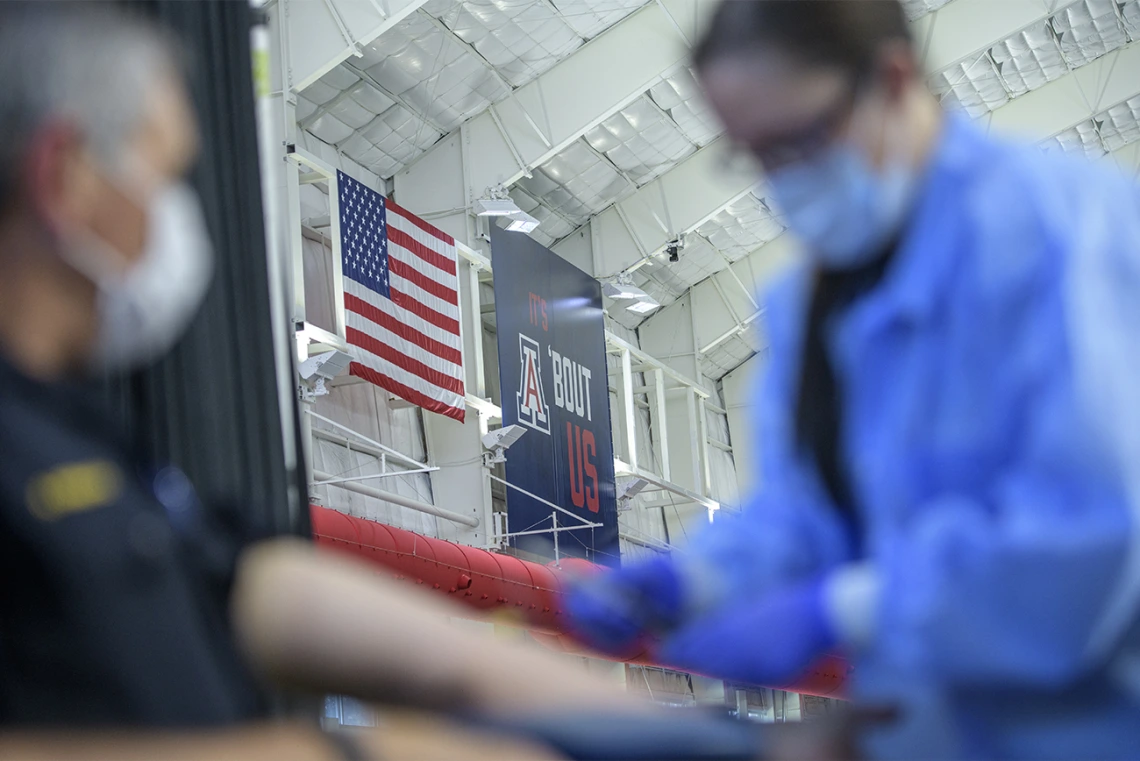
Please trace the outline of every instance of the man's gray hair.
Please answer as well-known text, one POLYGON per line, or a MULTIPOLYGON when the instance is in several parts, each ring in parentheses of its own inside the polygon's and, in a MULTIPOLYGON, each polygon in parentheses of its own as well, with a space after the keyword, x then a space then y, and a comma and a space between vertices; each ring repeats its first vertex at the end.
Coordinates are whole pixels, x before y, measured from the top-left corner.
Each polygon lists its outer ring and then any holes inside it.
POLYGON ((36 131, 49 122, 64 120, 78 128, 97 157, 112 164, 118 160, 126 141, 144 115, 148 91, 158 75, 176 73, 180 62, 175 43, 158 29, 103 2, 15 2, 0 0, 0 210, 6 205, 24 153, 36 131))

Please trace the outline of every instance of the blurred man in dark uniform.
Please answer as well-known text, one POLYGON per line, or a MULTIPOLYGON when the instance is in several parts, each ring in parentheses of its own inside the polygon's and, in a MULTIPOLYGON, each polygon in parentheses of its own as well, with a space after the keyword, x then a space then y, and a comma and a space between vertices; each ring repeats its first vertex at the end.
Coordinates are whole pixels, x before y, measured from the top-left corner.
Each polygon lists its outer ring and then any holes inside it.
POLYGON ((340 754, 435 757, 529 756, 537 751, 466 737, 455 729, 413 722, 390 722, 381 737, 363 734, 351 748, 307 728, 264 725, 260 679, 414 705, 505 713, 540 702, 547 708, 627 705, 627 698, 542 657, 460 634, 446 625, 446 612, 392 587, 349 562, 316 555, 303 543, 287 540, 257 541, 216 521, 181 472, 142 461, 79 382, 96 373, 138 367, 166 353, 193 318, 211 280, 212 256, 197 197, 182 179, 197 150, 195 123, 169 41, 154 29, 96 6, 0 4, 0 755, 101 758, 203 756, 332 758, 340 754), (214 729, 200 734, 58 735, 59 727, 214 729), (557 681, 558 697, 545 687, 557 681))

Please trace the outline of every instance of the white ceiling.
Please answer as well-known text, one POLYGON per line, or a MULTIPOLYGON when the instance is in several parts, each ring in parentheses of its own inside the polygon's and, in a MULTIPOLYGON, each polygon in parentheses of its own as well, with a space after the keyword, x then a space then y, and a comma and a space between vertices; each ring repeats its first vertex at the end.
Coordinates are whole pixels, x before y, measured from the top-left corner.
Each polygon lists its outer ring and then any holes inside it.
MULTIPOLYGON (((464 123, 504 100, 646 5, 646 0, 430 0, 300 93, 297 114, 302 128, 383 178, 391 178, 464 123)), ((1140 0, 1020 0, 1020 16, 998 8, 1009 0, 968 0, 904 0, 905 9, 915 25, 916 39, 935 66, 929 83, 946 108, 986 120, 1005 107, 1140 39, 1140 0), (940 23, 940 16, 973 2, 979 15, 977 24, 940 23), (947 58, 946 50, 967 52, 947 58)), ((631 92, 621 107, 601 119, 510 187, 512 199, 543 223, 531 236, 548 247, 578 230, 600 214, 665 175, 716 139, 720 131, 687 67, 671 67, 646 89, 631 92)), ((685 233, 686 246, 678 264, 656 259, 639 265, 630 277, 666 305, 673 302, 694 286, 746 257, 757 255, 785 229, 759 188, 726 203, 716 214, 685 233)), ((1135 93, 1050 137, 1042 148, 1100 157, 1140 140, 1140 75, 1137 71, 1135 93)), ((718 379, 763 347, 757 322, 742 323, 740 332, 712 348, 701 364, 707 375, 718 379)), ((619 308, 612 312, 622 323, 633 327, 644 320, 619 308)), ((514 176, 518 166, 503 166, 504 176, 514 176)), ((545 92, 544 97, 557 100, 559 92, 545 92)))

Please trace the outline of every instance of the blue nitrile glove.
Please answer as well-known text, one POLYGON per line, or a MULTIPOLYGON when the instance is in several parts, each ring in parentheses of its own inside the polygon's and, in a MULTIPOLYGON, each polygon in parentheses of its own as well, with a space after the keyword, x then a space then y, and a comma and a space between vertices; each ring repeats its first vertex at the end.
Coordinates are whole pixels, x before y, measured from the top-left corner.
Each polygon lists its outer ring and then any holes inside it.
POLYGON ((770 686, 785 684, 800 676, 814 660, 837 644, 837 635, 826 614, 823 579, 777 590, 750 604, 722 609, 716 616, 694 622, 666 639, 658 654, 660 660, 668 665, 727 680, 770 686))
POLYGON ((631 651, 644 636, 670 630, 679 624, 682 616, 682 586, 679 573, 671 562, 662 557, 643 563, 635 564, 580 580, 571 586, 566 595, 565 605, 571 635, 596 650, 617 655, 631 651))

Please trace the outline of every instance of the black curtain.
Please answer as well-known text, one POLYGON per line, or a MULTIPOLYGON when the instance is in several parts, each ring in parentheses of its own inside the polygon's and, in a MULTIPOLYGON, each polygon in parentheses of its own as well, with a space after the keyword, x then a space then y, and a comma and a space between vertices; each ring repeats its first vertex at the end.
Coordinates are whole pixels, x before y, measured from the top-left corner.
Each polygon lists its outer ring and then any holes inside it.
MULTIPOLYGON (((251 10, 247 2, 187 2, 183 0, 135 0, 124 4, 132 12, 150 16, 171 30, 187 50, 191 93, 196 104, 202 137, 201 155, 191 178, 200 194, 217 255, 216 277, 201 313, 183 341, 170 356, 152 369, 110 381, 110 394, 128 429, 148 447, 150 456, 184 469, 206 501, 238 506, 258 528, 279 533, 309 533, 303 466, 287 468, 283 443, 287 436, 300 451, 300 432, 296 424, 284 431, 275 372, 272 330, 288 327, 271 325, 268 267, 265 247, 250 50, 251 10)), ((296 411, 296 399, 287 400, 296 411)))

